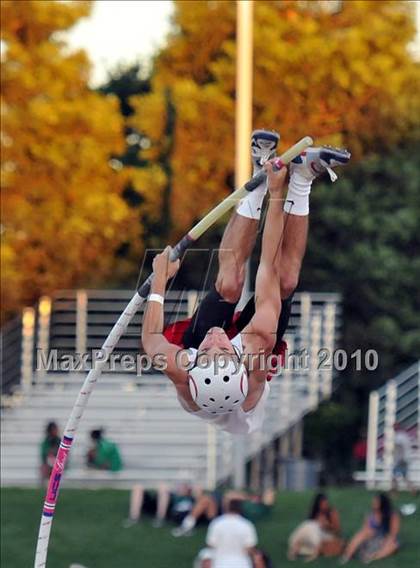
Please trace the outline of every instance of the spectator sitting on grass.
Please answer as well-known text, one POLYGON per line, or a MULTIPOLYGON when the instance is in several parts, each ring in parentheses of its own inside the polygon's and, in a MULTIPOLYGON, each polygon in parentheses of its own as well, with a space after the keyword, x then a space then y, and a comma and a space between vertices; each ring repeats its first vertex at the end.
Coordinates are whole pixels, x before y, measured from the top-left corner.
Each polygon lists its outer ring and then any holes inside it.
POLYGON ((398 535, 400 528, 400 519, 398 514, 393 511, 391 501, 388 496, 383 493, 380 493, 372 499, 372 508, 362 527, 353 537, 347 546, 341 560, 341 564, 345 564, 357 553, 361 560, 367 563, 376 560, 382 559, 391 555, 399 549, 398 535))
POLYGON ((188 513, 180 522, 180 526, 176 527, 171 531, 173 536, 178 537, 190 535, 197 523, 202 522, 209 522, 222 513, 222 495, 218 490, 211 493, 204 493, 198 497, 194 505, 188 513))
POLYGON ((87 454, 87 465, 92 468, 116 472, 122 470, 122 461, 118 447, 115 443, 108 440, 103 437, 103 429, 91 430, 90 435, 93 445, 89 450, 87 454))
POLYGON ((340 536, 340 522, 339 515, 336 509, 331 506, 326 495, 319 493, 315 497, 309 512, 307 520, 302 523, 294 530, 289 539, 289 546, 288 555, 289 559, 294 560, 298 556, 305 556, 307 561, 312 560, 321 555, 326 556, 334 556, 339 555, 342 551, 344 543, 340 536))
POLYGON ((224 501, 224 508, 227 509, 231 500, 235 499, 241 501, 241 507, 242 515, 250 521, 255 522, 267 516, 271 511, 275 501, 276 495, 274 490, 270 489, 267 489, 261 493, 254 493, 242 491, 227 491, 224 496, 223 503, 224 501))
POLYGON ((139 522, 143 512, 154 516, 153 525, 156 528, 163 526, 166 520, 170 520, 179 525, 191 511, 197 498, 201 495, 201 488, 194 488, 188 483, 181 483, 175 490, 171 491, 166 485, 162 484, 155 490, 145 490, 141 484, 135 484, 131 491, 130 498, 129 517, 123 521, 123 527, 128 528, 139 522))
POLYGON ((222 514, 222 510, 228 510, 230 501, 237 500, 241 502, 241 511, 243 516, 249 520, 254 521, 261 519, 270 511, 275 500, 275 494, 273 490, 268 490, 261 494, 253 494, 242 491, 228 491, 222 496, 221 491, 215 491, 211 493, 205 493, 199 497, 191 511, 183 520, 179 527, 173 529, 172 534, 177 537, 184 536, 188 536, 197 524, 202 521, 209 522, 218 516, 222 514))
POLYGON ((60 439, 57 423, 52 421, 47 424, 45 431, 45 437, 40 446, 41 454, 41 479, 42 483, 48 481, 52 470, 57 452, 60 444, 60 439))

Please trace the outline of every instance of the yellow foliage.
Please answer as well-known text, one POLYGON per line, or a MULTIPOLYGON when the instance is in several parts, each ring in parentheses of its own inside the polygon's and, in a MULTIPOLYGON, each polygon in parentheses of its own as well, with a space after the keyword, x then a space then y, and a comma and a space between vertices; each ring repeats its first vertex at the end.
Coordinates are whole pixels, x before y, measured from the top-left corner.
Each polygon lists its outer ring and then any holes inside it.
MULTIPOLYGON (((282 134, 282 149, 308 133, 318 142, 348 146, 357 160, 367 152, 389 149, 419 130, 420 117, 420 83, 419 66, 408 54, 407 45, 415 33, 414 24, 409 15, 407 3, 392 0, 372 1, 343 1, 341 10, 331 14, 318 2, 258 0, 254 5, 254 127, 277 128, 282 134)), ((152 162, 161 155, 166 117, 164 94, 169 88, 175 109, 175 141, 169 161, 171 173, 165 185, 160 177, 150 176, 148 190, 153 197, 152 207, 158 216, 158 202, 155 193, 168 184, 170 188, 171 219, 175 237, 179 236, 230 190, 229 181, 232 177, 234 153, 235 43, 236 2, 177 1, 174 32, 155 61, 156 72, 151 93, 133 100, 136 112, 131 123, 148 136, 153 144, 147 156, 152 162)))
POLYGON ((132 168, 130 172, 131 174, 131 182, 133 186, 143 198, 144 202, 142 209, 142 213, 152 222, 158 222, 160 218, 160 211, 162 207, 162 195, 166 181, 166 177, 164 171, 156 163, 147 168, 132 168))
POLYGON ((111 154, 118 154, 123 148, 122 121, 116 99, 90 91, 88 87, 89 63, 83 51, 68 55, 54 34, 69 27, 89 12, 90 2, 17 1, 1 3, 2 36, 6 49, 2 70, 2 96, 3 110, 2 137, 3 247, 2 252, 3 308, 8 314, 21 305, 58 288, 94 284, 114 272, 114 251, 133 235, 136 221, 121 196, 124 185, 124 176, 113 171, 108 164, 111 154))

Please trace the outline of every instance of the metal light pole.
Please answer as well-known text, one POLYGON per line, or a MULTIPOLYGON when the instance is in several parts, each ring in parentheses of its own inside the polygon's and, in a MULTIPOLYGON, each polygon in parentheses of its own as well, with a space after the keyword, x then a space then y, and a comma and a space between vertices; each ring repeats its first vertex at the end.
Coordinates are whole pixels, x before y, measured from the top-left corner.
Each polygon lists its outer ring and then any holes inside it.
MULTIPOLYGON (((249 147, 252 128, 252 91, 253 69, 253 0, 237 0, 236 55, 236 92, 235 125, 235 187, 241 187, 251 176, 251 166, 249 152, 249 147)), ((235 436, 234 451, 234 488, 241 489, 245 484, 245 473, 246 441, 244 436, 235 436)), ((248 263, 247 274, 244 289, 240 303, 245 299, 246 302, 249 292, 249 283, 250 263, 248 263)))
POLYGON ((241 187, 251 176, 251 166, 249 154, 249 144, 252 128, 252 90, 253 68, 253 0, 237 0, 237 20, 236 43, 236 91, 235 144, 235 187, 241 187))

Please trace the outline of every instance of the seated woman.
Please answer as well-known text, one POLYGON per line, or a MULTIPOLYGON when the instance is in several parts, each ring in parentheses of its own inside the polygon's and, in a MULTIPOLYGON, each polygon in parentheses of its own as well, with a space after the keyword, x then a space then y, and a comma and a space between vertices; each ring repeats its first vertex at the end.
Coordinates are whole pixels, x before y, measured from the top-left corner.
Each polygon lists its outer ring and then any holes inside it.
POLYGON ((308 519, 302 523, 294 530, 289 539, 289 548, 288 555, 289 559, 294 560, 298 556, 305 556, 307 560, 312 560, 321 555, 326 556, 334 556, 340 554, 343 548, 344 543, 340 536, 340 524, 339 515, 336 509, 331 506, 326 495, 319 493, 315 497, 308 516, 308 519))
POLYGON ((381 559, 391 555, 399 548, 398 535, 400 528, 400 519, 398 514, 393 511, 391 501, 389 497, 383 493, 380 493, 373 498, 371 512, 367 517, 361 529, 353 537, 345 549, 341 562, 343 564, 349 561, 354 555, 357 552, 363 562, 369 562, 381 559))

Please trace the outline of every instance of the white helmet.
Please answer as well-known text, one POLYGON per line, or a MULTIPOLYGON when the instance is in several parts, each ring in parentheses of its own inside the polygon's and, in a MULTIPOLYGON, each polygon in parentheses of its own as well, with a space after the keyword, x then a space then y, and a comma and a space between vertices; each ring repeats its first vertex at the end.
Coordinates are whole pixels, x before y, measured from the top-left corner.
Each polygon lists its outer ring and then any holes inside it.
POLYGON ((239 364, 239 368, 230 360, 221 367, 214 361, 209 362, 207 366, 197 365, 189 371, 189 387, 191 395, 195 403, 202 409, 213 415, 220 415, 229 413, 241 406, 247 395, 248 391, 248 380, 246 368, 243 364, 239 364))

